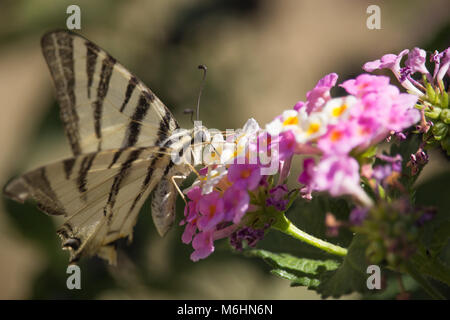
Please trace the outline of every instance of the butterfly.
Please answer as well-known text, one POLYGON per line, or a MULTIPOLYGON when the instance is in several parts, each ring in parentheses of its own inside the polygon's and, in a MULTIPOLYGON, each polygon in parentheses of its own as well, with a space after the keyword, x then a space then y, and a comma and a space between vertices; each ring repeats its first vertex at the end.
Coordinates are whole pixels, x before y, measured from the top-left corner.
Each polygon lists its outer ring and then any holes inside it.
POLYGON ((70 263, 76 263, 81 257, 97 255, 115 265, 117 257, 116 241, 121 238, 132 240, 132 233, 140 210, 147 197, 153 192, 151 204, 152 217, 159 234, 164 236, 174 222, 176 197, 180 180, 174 178, 185 178, 193 168, 185 163, 171 161, 174 152, 181 157, 187 145, 192 144, 193 132, 174 142, 170 138, 179 126, 171 112, 146 85, 119 63, 109 54, 87 39, 68 30, 47 32, 41 39, 42 52, 49 68, 56 90, 56 97, 60 107, 60 117, 73 154, 70 158, 40 167, 10 181, 4 188, 4 195, 21 203, 30 198, 36 202, 39 209, 50 215, 64 216, 66 220, 57 232, 62 241, 62 248, 70 251, 70 263))

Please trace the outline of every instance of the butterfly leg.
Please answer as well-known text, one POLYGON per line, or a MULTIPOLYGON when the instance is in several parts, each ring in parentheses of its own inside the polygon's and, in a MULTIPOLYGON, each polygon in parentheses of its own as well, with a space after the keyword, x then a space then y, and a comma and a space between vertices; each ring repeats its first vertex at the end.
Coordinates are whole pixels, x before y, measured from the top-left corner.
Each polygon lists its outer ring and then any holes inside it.
POLYGON ((200 177, 200 175, 193 165, 189 163, 186 163, 191 170, 198 176, 196 177, 200 177))
POLYGON ((187 178, 186 176, 182 175, 174 175, 176 176, 171 176, 171 181, 182 198, 185 203, 186 203, 186 201, 185 197, 183 193, 180 189, 178 185, 175 180, 176 179, 183 179, 183 180, 187 178))

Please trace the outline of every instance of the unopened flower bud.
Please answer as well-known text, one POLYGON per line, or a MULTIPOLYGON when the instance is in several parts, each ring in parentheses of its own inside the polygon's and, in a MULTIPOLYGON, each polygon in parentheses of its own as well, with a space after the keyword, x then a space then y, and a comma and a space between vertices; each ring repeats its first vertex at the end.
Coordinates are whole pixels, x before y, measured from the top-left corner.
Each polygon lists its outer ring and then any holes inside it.
POLYGON ((450 109, 443 109, 440 115, 440 119, 446 124, 450 124, 450 109))
POLYGON ((425 110, 425 114, 428 118, 433 119, 438 119, 441 113, 442 109, 438 107, 427 107, 425 110))
POLYGON ((444 91, 442 94, 441 99, 441 107, 444 108, 448 108, 449 106, 449 98, 448 93, 444 91))

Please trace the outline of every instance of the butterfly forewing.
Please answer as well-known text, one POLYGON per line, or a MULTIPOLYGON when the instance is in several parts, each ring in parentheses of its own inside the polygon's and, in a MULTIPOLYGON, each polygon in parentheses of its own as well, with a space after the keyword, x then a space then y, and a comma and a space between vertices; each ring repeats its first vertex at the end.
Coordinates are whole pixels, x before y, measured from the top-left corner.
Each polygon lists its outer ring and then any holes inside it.
POLYGON ((138 79, 106 52, 88 40, 76 34, 66 31, 57 31, 45 34, 41 41, 43 53, 48 65, 55 83, 57 99, 60 105, 60 113, 73 153, 78 154, 110 149, 137 146, 147 146, 158 145, 167 138, 174 129, 178 128, 178 124, 170 112, 160 100, 138 79))

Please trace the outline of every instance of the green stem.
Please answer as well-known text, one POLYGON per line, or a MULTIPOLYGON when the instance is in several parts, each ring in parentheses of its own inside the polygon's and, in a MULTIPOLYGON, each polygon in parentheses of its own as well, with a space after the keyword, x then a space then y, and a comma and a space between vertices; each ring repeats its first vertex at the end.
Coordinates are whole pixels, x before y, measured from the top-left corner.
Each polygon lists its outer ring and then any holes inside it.
POLYGON ((276 229, 297 239, 305 242, 315 247, 332 254, 340 256, 347 256, 347 249, 341 247, 325 241, 315 237, 299 229, 289 220, 283 215, 273 226, 276 229))

